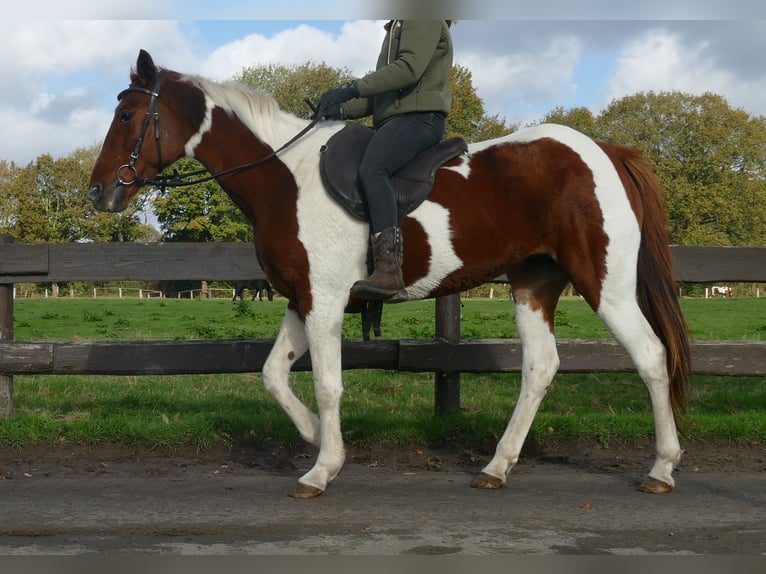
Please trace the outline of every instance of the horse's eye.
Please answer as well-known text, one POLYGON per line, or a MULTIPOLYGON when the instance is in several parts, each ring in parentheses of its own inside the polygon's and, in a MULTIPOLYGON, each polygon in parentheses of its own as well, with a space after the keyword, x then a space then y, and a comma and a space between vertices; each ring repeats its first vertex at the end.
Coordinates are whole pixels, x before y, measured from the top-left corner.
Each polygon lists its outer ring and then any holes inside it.
POLYGON ((131 112, 126 111, 122 111, 119 115, 119 119, 121 123, 128 123, 132 118, 134 114, 131 112))

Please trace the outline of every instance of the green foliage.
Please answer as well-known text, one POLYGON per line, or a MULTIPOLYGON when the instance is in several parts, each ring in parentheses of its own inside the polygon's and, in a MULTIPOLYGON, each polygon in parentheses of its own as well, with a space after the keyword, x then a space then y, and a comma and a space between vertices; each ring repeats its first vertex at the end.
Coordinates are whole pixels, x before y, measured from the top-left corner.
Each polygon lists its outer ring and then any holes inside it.
POLYGON ((467 68, 455 65, 452 69, 449 77, 452 95, 452 107, 446 123, 446 137, 460 136, 469 142, 481 141, 499 137, 514 132, 517 126, 507 126, 504 120, 496 116, 487 116, 485 111, 483 102, 477 93, 472 81, 472 74, 467 68))
POLYGON ((97 146, 76 150, 67 157, 56 159, 47 154, 42 155, 25 167, 4 163, 0 167, 0 183, 2 187, 0 198, 0 223, 4 232, 9 233, 19 242, 42 242, 55 243, 87 240, 100 241, 131 241, 146 240, 151 237, 149 229, 141 224, 137 214, 143 206, 139 200, 125 212, 116 216, 95 211, 87 197, 88 182, 98 151, 97 146))
POLYGON ((565 125, 581 132, 591 137, 595 137, 595 123, 596 119, 590 110, 584 107, 577 107, 566 110, 561 107, 556 107, 544 117, 541 123, 551 123, 565 125))
MULTIPOLYGON (((217 241, 221 242, 252 241, 252 226, 216 181, 210 181, 183 187, 169 188, 156 194, 153 200, 155 213, 165 241, 192 242, 217 241)), ((185 158, 173 164, 172 171, 182 175, 203 169, 200 163, 193 159, 185 158)))
POLYGON ((732 109, 722 97, 708 93, 698 96, 674 92, 636 94, 614 102, 596 119, 596 134, 599 138, 640 149, 654 164, 666 191, 666 199, 672 243, 691 245, 763 245, 766 238, 766 118, 752 117, 741 110, 732 109))
POLYGON ((277 101, 282 109, 300 117, 307 118, 311 117, 311 110, 304 101, 306 97, 314 104, 318 103, 319 98, 324 91, 338 86, 345 82, 351 81, 353 77, 348 69, 339 69, 331 67, 323 63, 307 62, 299 65, 282 65, 272 64, 246 68, 234 79, 250 87, 272 95, 277 101))
POLYGON ((255 318, 255 313, 252 308, 251 303, 244 298, 242 298, 233 303, 234 313, 235 318, 255 318))

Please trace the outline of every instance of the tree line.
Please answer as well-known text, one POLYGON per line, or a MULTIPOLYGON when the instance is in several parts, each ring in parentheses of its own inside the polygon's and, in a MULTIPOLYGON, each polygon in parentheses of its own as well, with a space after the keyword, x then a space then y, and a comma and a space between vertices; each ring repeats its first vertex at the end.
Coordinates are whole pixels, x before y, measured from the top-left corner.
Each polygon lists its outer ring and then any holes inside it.
MULTIPOLYGON (((596 139, 637 148, 651 160, 664 186, 671 241, 679 245, 766 245, 766 119, 731 107, 722 96, 710 93, 692 95, 680 92, 645 92, 617 99, 596 115, 586 108, 555 108, 539 121, 566 124, 596 139)), ((252 234, 249 224, 215 181, 166 190, 148 190, 123 213, 115 215, 94 211, 86 197, 88 180, 100 147, 96 145, 57 159, 45 153, 24 167, 0 159, 0 229, 20 242, 121 241, 250 241, 252 234)), ((352 78, 350 71, 313 63, 292 66, 272 65, 245 68, 234 80, 273 95, 283 109, 304 118, 312 113, 303 98, 316 102, 322 92, 352 78)), ((472 83, 471 71, 454 65, 450 78, 453 94, 453 107, 447 121, 447 136, 460 135, 470 142, 503 136, 520 128, 497 115, 489 116, 472 83)), ((193 159, 180 160, 172 168, 182 173, 201 168, 193 159)))

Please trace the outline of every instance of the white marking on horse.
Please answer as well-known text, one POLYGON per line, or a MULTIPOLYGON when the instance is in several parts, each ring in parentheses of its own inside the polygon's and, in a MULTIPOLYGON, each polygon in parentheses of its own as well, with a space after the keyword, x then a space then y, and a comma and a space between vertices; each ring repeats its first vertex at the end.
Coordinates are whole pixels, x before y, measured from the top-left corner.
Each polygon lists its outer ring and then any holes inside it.
MULTIPOLYGON (((450 224, 450 215, 448 210, 442 206, 429 200, 427 200, 408 216, 418 221, 426 233, 431 250, 429 270, 427 275, 406 288, 407 299, 419 299, 427 297, 441 282, 445 277, 463 266, 463 261, 456 255, 452 242, 452 230, 450 224)), ((405 236, 404 241, 405 254, 407 249, 405 236)))
POLYGON ((206 133, 209 132, 212 127, 212 112, 215 107, 215 103, 205 92, 205 101, 206 107, 205 116, 198 130, 185 144, 184 149, 186 156, 190 158, 194 157, 194 151, 199 144, 206 133))
POLYGON ((517 462, 520 451, 542 401, 560 364, 554 335, 541 310, 532 308, 528 300, 528 294, 522 290, 514 292, 515 304, 515 319, 523 347, 522 360, 522 385, 517 403, 507 427, 497 445, 495 455, 482 471, 505 482, 506 476, 517 462))

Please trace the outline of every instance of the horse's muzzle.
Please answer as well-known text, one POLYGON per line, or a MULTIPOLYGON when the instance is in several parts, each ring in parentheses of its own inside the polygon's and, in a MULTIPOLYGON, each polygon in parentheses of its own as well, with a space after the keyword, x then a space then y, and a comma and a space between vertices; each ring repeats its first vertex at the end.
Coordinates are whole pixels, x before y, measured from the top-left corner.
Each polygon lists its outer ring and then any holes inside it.
POLYGON ((95 205, 101 197, 102 193, 102 184, 94 184, 89 190, 87 194, 87 198, 95 205))
POLYGON ((105 192, 102 184, 98 183, 91 186, 88 191, 87 196, 97 210, 109 212, 118 212, 124 209, 123 203, 124 189, 121 185, 117 186, 109 192, 105 192))

